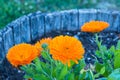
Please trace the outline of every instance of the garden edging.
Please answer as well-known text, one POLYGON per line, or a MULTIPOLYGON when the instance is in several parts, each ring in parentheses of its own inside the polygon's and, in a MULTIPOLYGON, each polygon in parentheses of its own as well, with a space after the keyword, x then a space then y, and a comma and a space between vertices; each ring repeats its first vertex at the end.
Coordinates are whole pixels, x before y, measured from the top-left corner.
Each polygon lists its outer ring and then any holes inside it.
POLYGON ((39 37, 39 38, 44 35, 45 35, 50 32, 55 31, 73 31, 80 30, 80 26, 81 26, 86 22, 93 20, 97 20, 109 22, 110 26, 106 31, 115 31, 120 32, 120 12, 118 11, 101 10, 93 9, 74 9, 72 10, 67 10, 58 12, 48 13, 42 13, 39 11, 35 13, 31 13, 27 15, 25 15, 8 24, 6 27, 1 30, 0 31, 0 60, 1 62, 4 58, 9 48, 15 45, 16 44, 22 43, 24 42, 28 43, 33 41, 39 37))

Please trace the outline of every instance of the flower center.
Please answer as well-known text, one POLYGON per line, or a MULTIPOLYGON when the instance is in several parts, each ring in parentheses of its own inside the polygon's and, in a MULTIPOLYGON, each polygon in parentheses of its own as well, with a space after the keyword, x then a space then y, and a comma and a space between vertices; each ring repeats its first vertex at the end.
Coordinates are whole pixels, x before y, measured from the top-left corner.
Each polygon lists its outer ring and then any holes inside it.
POLYGON ((66 48, 67 51, 69 48, 66 48))
POLYGON ((20 58, 23 59, 25 57, 22 55, 20 55, 20 58))

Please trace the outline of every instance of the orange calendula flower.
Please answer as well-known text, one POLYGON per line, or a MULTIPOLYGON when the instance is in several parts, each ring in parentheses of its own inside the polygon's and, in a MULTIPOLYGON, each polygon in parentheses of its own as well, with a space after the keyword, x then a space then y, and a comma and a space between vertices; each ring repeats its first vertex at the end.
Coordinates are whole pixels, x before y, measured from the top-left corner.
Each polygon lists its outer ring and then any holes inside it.
POLYGON ((35 46, 41 53, 42 49, 42 44, 46 44, 44 43, 48 44, 48 48, 50 43, 50 41, 53 39, 51 38, 44 38, 42 39, 35 44, 35 46))
POLYGON ((20 44, 16 45, 9 49, 8 54, 6 56, 8 60, 12 65, 16 67, 19 66, 24 65, 32 63, 30 62, 32 61, 37 57, 39 53, 37 49, 35 49, 37 48, 29 44, 21 43, 23 44, 20 44))
POLYGON ((106 22, 100 21, 91 21, 86 23, 81 27, 81 31, 86 32, 92 32, 95 33, 93 32, 98 32, 102 31, 108 27, 110 25, 106 22))
POLYGON ((58 36, 54 38, 53 38, 49 46, 51 55, 52 55, 53 59, 61 61, 63 64, 68 64, 69 67, 70 65, 70 61, 75 61, 73 62, 78 63, 78 59, 79 61, 82 57, 83 59, 84 52, 85 52, 83 47, 80 41, 73 37, 68 36, 64 36, 60 35, 62 36, 58 36))

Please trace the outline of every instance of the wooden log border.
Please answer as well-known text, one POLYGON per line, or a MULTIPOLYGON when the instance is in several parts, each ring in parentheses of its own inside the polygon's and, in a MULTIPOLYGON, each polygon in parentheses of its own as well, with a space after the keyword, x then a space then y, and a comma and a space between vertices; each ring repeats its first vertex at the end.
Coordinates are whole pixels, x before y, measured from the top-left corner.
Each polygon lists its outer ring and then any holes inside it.
POLYGON ((120 12, 118 11, 101 10, 93 9, 73 9, 71 10, 66 10, 58 12, 46 13, 42 13, 39 11, 35 13, 31 13, 27 15, 25 15, 15 20, 10 23, 5 27, 1 30, 0 31, 0 60, 1 62, 4 58, 10 47, 14 46, 15 44, 24 43, 22 42, 28 43, 33 41, 37 38, 39 37, 39 38, 44 35, 48 35, 46 34, 53 31, 71 31, 80 30, 80 28, 84 23, 93 20, 97 20, 109 22, 110 26, 106 31, 115 31, 120 32, 120 12))

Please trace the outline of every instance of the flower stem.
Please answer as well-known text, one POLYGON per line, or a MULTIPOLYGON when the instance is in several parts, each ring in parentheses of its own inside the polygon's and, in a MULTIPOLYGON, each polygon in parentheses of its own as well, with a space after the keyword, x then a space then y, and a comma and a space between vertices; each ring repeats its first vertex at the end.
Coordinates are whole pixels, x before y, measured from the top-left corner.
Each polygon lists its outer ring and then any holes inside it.
POLYGON ((50 60, 50 71, 51 73, 50 74, 51 80, 54 80, 52 77, 53 68, 52 63, 53 65, 53 61, 51 57, 50 58, 49 50, 46 50, 46 53, 48 57, 50 60))
POLYGON ((93 72, 90 70, 92 69, 89 70, 91 77, 91 79, 94 80, 93 72))

